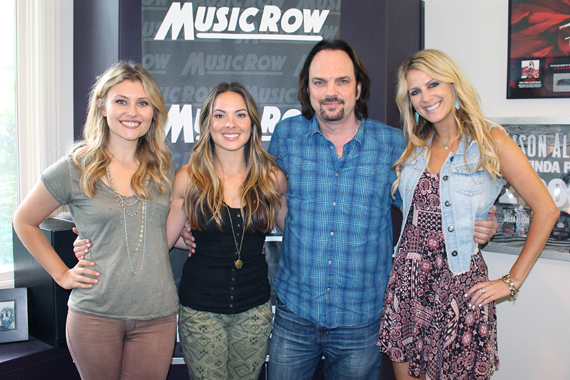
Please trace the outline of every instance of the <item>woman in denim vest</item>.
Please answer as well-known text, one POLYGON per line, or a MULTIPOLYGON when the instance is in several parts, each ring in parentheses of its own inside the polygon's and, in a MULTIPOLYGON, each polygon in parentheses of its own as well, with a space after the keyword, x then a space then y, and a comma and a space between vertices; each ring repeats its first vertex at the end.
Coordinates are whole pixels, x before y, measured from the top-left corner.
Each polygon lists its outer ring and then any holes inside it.
POLYGON ((517 145, 511 140, 502 127, 482 115, 476 91, 450 57, 438 50, 423 50, 404 61, 398 72, 397 104, 400 110, 407 145, 402 157, 393 165, 398 177, 391 192, 399 191, 402 198, 404 215, 402 232, 395 250, 395 260, 387 288, 378 345, 392 359, 397 380, 414 378, 429 379, 450 378, 488 379, 499 364, 497 347, 495 300, 509 296, 515 298, 519 289, 539 256, 559 215, 559 211, 541 180, 517 145), (516 190, 533 212, 528 238, 510 272, 501 278, 489 281, 487 268, 477 244, 473 239, 475 221, 485 219, 506 181, 516 190))

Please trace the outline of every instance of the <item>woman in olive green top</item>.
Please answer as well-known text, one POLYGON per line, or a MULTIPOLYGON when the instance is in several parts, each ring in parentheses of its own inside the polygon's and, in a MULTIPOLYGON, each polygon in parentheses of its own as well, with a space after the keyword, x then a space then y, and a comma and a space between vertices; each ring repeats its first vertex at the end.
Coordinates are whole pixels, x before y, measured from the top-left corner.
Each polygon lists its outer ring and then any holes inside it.
POLYGON ((168 214, 174 170, 165 140, 164 128, 167 118, 167 111, 156 82, 141 65, 128 62, 120 62, 107 70, 97 81, 91 92, 88 115, 84 131, 85 139, 74 146, 69 154, 44 172, 40 181, 17 210, 14 220, 14 227, 23 243, 61 287, 73 290, 70 297, 67 324, 67 339, 69 348, 82 379, 107 379, 132 378, 153 380, 166 378, 171 361, 176 331, 177 296, 170 264, 166 239, 166 218, 168 214), (74 268, 69 269, 52 248, 39 227, 40 223, 61 205, 67 205, 78 229, 94 243, 88 260, 80 260, 74 268))

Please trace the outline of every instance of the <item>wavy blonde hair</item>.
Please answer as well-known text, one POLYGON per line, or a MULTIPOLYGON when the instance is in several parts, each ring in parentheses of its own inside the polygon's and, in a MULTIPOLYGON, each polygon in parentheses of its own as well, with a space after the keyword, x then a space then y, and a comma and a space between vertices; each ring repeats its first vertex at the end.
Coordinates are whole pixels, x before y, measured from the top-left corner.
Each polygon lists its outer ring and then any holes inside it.
POLYGON ((215 168, 215 147, 210 130, 214 107, 214 103, 217 96, 228 91, 241 95, 246 105, 249 116, 252 122, 252 129, 250 139, 245 145, 246 177, 241 189, 240 207, 245 223, 245 229, 249 232, 258 231, 269 232, 273 227, 280 204, 280 197, 275 188, 275 159, 264 150, 261 143, 262 132, 258 109, 250 93, 240 83, 221 83, 212 89, 203 103, 200 118, 200 136, 189 159, 188 168, 189 183, 184 205, 192 229, 203 230, 212 218, 220 229, 223 225, 223 219, 222 208, 224 204, 223 184, 215 168), (244 205, 248 205, 247 212, 244 212, 244 205))
POLYGON ((171 166, 170 153, 165 138, 165 127, 168 115, 159 87, 150 73, 139 64, 129 61, 120 61, 107 69, 97 80, 90 93, 88 113, 83 133, 85 138, 76 144, 70 150, 74 164, 81 173, 80 188, 90 197, 94 197, 97 192, 97 183, 105 174, 106 170, 112 159, 112 155, 107 149, 109 137, 109 128, 107 121, 102 112, 109 90, 114 86, 126 80, 140 81, 154 109, 153 119, 149 130, 143 137, 139 138, 136 153, 136 157, 140 164, 131 181, 131 187, 139 198, 147 199, 151 197, 148 189, 145 185, 147 178, 157 186, 159 194, 171 188, 171 182, 168 176, 171 166))
POLYGON ((475 140, 479 149, 480 160, 477 169, 482 168, 495 179, 501 176, 499 160, 497 154, 497 145, 491 133, 491 128, 498 128, 505 132, 502 126, 484 117, 481 110, 478 93, 454 61, 446 54, 438 50, 426 49, 416 53, 404 61, 399 67, 396 100, 400 113, 403 131, 407 142, 403 155, 392 165, 398 177, 392 186, 392 196, 394 196, 401 178, 401 171, 408 161, 417 157, 414 153, 419 146, 425 148, 425 161, 429 161, 431 153, 429 142, 435 132, 435 128, 432 123, 420 116, 417 124, 414 115, 415 111, 411 102, 407 82, 407 74, 413 70, 420 70, 436 80, 451 84, 454 99, 459 103, 459 109, 452 107, 453 116, 456 122, 457 134, 467 144, 475 140))

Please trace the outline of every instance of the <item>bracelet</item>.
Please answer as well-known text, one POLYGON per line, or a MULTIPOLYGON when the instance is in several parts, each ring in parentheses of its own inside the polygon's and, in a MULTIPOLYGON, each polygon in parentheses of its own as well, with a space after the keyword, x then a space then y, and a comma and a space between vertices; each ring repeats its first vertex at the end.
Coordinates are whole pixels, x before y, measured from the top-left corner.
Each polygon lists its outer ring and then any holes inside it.
POLYGON ((512 300, 516 300, 519 290, 515 287, 514 283, 511 278, 510 273, 507 274, 501 277, 501 280, 508 286, 512 300))

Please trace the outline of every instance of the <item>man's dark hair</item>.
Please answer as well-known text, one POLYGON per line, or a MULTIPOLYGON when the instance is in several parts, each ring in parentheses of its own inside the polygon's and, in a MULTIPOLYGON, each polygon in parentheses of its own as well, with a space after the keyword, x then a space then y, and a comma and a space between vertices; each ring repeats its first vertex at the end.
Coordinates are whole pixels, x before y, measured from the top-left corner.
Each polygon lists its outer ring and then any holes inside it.
POLYGON ((302 107, 302 115, 309 120, 314 116, 315 112, 310 102, 310 98, 308 89, 309 85, 309 68, 316 54, 323 50, 341 50, 348 54, 353 64, 356 83, 361 85, 361 89, 359 98, 356 102, 355 107, 355 114, 357 119, 368 118, 368 108, 367 103, 370 92, 370 79, 367 71, 359 55, 346 41, 338 39, 333 41, 323 40, 316 44, 309 53, 304 63, 299 76, 299 81, 298 98, 302 107))

